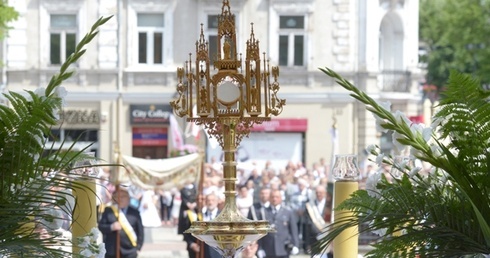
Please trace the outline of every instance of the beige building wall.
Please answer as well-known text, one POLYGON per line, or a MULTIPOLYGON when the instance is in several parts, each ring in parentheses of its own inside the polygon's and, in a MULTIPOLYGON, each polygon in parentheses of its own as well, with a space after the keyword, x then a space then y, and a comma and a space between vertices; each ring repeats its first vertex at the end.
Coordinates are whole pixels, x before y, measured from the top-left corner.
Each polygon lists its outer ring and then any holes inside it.
MULTIPOLYGON (((421 73, 418 69, 418 0, 381 1, 335 0, 331 1, 311 0, 300 1, 284 0, 232 0, 230 9, 236 14, 239 45, 239 52, 244 52, 245 42, 250 36, 252 21, 255 37, 260 40, 261 51, 266 53, 272 65, 278 65, 279 55, 279 35, 297 32, 280 29, 280 16, 304 16, 304 27, 299 33, 304 36, 304 64, 299 66, 289 65, 280 67, 281 98, 286 98, 287 104, 279 118, 304 118, 308 120, 308 128, 304 136, 304 163, 309 166, 323 157, 329 162, 333 155, 331 130, 335 119, 338 130, 339 153, 354 153, 364 159, 364 148, 369 144, 380 142, 380 133, 375 130, 373 117, 341 87, 317 69, 321 67, 331 67, 380 101, 391 101, 399 109, 411 116, 421 115, 421 96, 418 90, 418 82, 421 73), (390 56, 382 49, 395 48, 401 51, 399 56, 390 56), (384 60, 395 60, 394 65, 388 67, 384 60), (383 43, 382 38, 395 38, 383 43), (405 88, 392 88, 397 85, 405 88)), ((87 47, 87 52, 75 66, 76 74, 62 85, 68 89, 68 108, 97 110, 100 116, 98 149, 99 157, 112 163, 117 145, 123 154, 132 155, 132 127, 129 121, 129 110, 131 105, 146 104, 168 104, 175 94, 176 78, 176 68, 182 66, 192 52, 195 57, 195 43, 199 36, 201 22, 206 35, 212 34, 214 30, 206 28, 208 15, 215 15, 221 12, 221 0, 103 0, 20 0, 8 2, 20 12, 20 19, 10 25, 14 27, 9 36, 1 45, 0 55, 5 62, 0 82, 4 90, 20 91, 45 86, 60 66, 49 64, 50 14, 74 14, 77 18, 77 41, 83 36, 100 16, 114 15, 108 23, 100 28, 99 36, 87 47), (138 64, 137 13, 164 13, 163 65, 138 64)), ((178 119, 184 128, 185 122, 178 119)))

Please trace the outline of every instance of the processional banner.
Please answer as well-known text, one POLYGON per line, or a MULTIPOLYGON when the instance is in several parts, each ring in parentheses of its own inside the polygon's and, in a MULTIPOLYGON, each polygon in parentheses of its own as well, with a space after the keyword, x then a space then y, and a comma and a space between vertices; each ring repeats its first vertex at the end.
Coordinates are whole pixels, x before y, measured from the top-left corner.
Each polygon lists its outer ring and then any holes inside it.
POLYGON ((169 190, 175 187, 179 189, 189 182, 197 182, 201 173, 201 167, 203 160, 200 154, 196 153, 191 154, 178 157, 163 159, 145 159, 133 157, 125 155, 120 155, 120 160, 124 167, 119 169, 118 182, 123 183, 131 183, 143 189, 154 189, 169 190))

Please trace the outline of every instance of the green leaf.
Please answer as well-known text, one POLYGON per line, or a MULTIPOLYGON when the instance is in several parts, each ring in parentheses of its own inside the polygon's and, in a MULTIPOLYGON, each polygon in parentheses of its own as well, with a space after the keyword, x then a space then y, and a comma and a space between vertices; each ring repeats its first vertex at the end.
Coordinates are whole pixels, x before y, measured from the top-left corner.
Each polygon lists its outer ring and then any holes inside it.
MULTIPOLYGON (((91 156, 85 153, 86 149, 76 151, 74 147, 78 139, 69 145, 62 142, 60 148, 55 149, 47 144, 52 128, 58 126, 57 114, 62 107, 62 100, 56 93, 58 86, 73 75, 74 71, 67 71, 68 67, 86 51, 82 47, 90 41, 79 44, 78 51, 61 66, 59 73, 52 77, 42 97, 31 90, 24 94, 9 92, 4 95, 11 104, 7 106, 0 106, 0 174, 0 252, 3 257, 66 257, 72 253, 57 249, 62 244, 71 246, 71 239, 60 242, 53 225, 63 220, 71 219, 77 224, 76 218, 69 218, 61 217, 58 212, 62 212, 71 216, 73 209, 78 209, 76 196, 72 194, 73 190, 94 192, 84 184, 84 180, 94 180, 85 175, 79 175, 75 170, 96 165, 84 164, 89 160, 95 160, 91 156), (42 235, 43 230, 47 230, 47 235, 42 235), (70 203, 74 203, 74 208, 70 207, 70 203)), ((99 25, 92 27, 93 31, 107 19, 99 19, 99 25)), ((89 37, 97 33, 91 31, 89 37)), ((0 13, 2 9, 0 4, 0 13)))
MULTIPOLYGON (((440 102, 439 111, 434 117, 442 121, 428 144, 421 133, 413 133, 409 124, 396 120, 394 116, 366 94, 327 67, 321 70, 334 79, 358 100, 366 105, 367 110, 384 120, 382 127, 398 133, 398 142, 418 150, 417 158, 428 163, 434 169, 428 174, 403 175, 400 179, 388 180, 383 174, 375 189, 360 190, 336 207, 335 212, 350 211, 352 215, 334 223, 324 230, 324 237, 320 239, 314 248, 314 253, 320 253, 342 232, 352 226, 358 226, 363 232, 378 231, 383 233, 373 246, 375 248, 366 255, 370 257, 414 257, 418 254, 422 257, 459 257, 467 255, 473 256, 490 253, 490 215, 490 186, 489 172, 490 156, 490 105, 488 101, 489 93, 481 90, 479 81, 461 73, 451 72, 448 88, 440 102), (402 230, 402 235, 392 235, 402 230), (440 152, 431 152, 438 147, 440 152)), ((404 167, 405 172, 411 171, 411 167, 404 167)), ((392 164, 389 158, 384 163, 392 164)))

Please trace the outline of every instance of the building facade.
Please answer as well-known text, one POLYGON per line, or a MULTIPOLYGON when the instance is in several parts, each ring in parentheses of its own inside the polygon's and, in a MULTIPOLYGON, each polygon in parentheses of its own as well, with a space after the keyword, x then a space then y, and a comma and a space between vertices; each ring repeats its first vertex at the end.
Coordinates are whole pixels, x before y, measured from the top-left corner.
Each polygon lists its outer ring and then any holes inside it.
MULTIPOLYGON (((79 139, 81 145, 94 142, 90 149, 103 159, 114 163, 114 153, 119 150, 124 154, 138 157, 165 158, 172 149, 169 119, 171 112, 169 102, 175 97, 177 80, 176 69, 183 66, 191 53, 195 53, 196 43, 202 29, 211 49, 216 49, 217 27, 217 15, 221 13, 222 0, 13 0, 7 2, 21 14, 7 37, 2 43, 0 53, 3 63, 0 84, 3 91, 19 91, 45 86, 79 41, 99 17, 114 15, 102 28, 96 39, 88 45, 86 53, 75 66, 76 74, 63 84, 68 89, 67 104, 62 114, 63 122, 55 131, 60 137, 54 141, 79 139)), ((376 131, 373 117, 342 88, 317 68, 322 67, 331 68, 380 101, 391 101, 393 110, 398 109, 413 117, 421 116, 421 96, 419 91, 420 71, 418 67, 418 0, 230 0, 231 11, 236 15, 238 52, 243 52, 253 24, 254 34, 272 64, 280 67, 280 97, 286 99, 286 105, 282 114, 269 123, 258 127, 249 139, 245 138, 242 143, 251 147, 248 158, 276 159, 280 160, 295 159, 309 165, 324 157, 329 163, 334 153, 354 153, 365 159, 364 148, 371 143, 381 145, 386 151, 390 151, 389 136, 376 131), (335 138, 332 133, 333 125, 337 129, 335 138), (270 146, 267 141, 276 143, 270 146)), ((182 129, 186 127, 184 119, 178 119, 182 129)), ((206 142, 202 136, 197 142, 203 146, 206 142)), ((188 137, 185 141, 194 142, 194 137, 188 137)))

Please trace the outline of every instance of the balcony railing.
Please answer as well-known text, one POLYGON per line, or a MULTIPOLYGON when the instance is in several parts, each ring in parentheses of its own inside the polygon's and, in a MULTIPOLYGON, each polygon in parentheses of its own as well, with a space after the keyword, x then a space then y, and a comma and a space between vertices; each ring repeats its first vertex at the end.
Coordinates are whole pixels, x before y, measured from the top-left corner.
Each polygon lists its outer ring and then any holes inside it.
POLYGON ((411 83, 411 72, 407 71, 395 70, 383 70, 378 76, 378 84, 381 91, 386 92, 409 92, 411 83))

